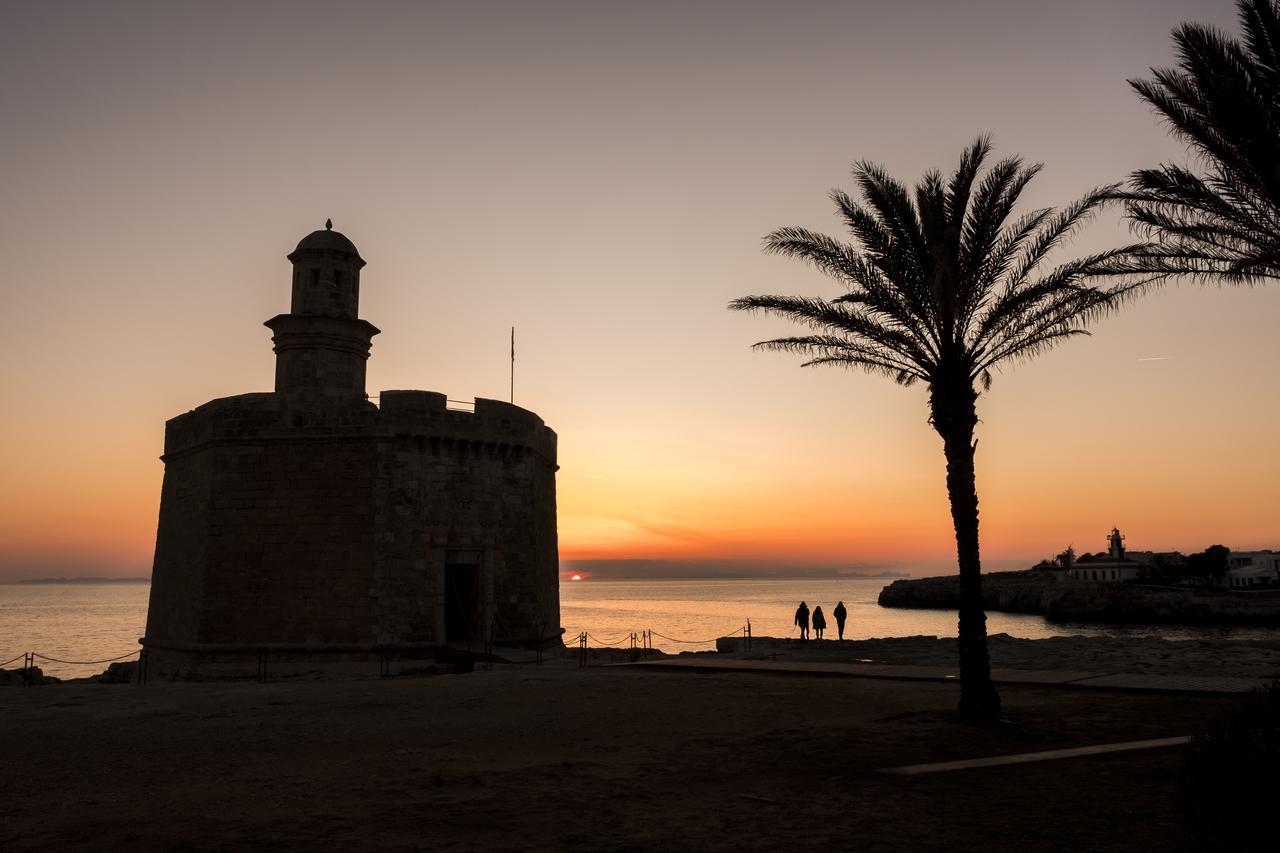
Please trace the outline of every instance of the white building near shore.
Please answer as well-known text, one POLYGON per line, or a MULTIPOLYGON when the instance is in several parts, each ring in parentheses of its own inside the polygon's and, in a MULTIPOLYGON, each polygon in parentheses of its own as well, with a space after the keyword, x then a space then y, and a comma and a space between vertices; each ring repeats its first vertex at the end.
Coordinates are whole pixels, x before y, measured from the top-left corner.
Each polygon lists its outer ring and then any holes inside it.
POLYGON ((1144 564, 1125 556, 1124 537, 1117 528, 1113 528, 1108 538, 1109 546, 1108 556, 1100 559, 1084 559, 1073 564, 1065 573, 1071 581, 1081 581, 1114 583, 1137 579, 1144 564))
POLYGON ((1223 585, 1235 589, 1274 585, 1280 582, 1280 553, 1269 550, 1232 553, 1227 557, 1227 569, 1221 580, 1223 585))

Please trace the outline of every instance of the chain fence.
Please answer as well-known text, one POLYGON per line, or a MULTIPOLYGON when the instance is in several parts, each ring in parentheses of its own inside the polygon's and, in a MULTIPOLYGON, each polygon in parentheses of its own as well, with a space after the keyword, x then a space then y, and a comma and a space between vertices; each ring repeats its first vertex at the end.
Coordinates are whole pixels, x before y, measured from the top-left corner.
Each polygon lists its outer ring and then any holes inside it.
MULTIPOLYGON (((655 653, 654 638, 680 645, 706 645, 715 643, 722 639, 741 638, 745 643, 744 648, 750 650, 752 635, 751 625, 749 619, 745 625, 731 632, 714 637, 703 639, 672 636, 649 629, 628 632, 615 637, 600 637, 586 631, 581 631, 572 637, 562 639, 566 648, 579 650, 580 654, 580 665, 585 665, 587 650, 607 650, 633 652, 636 656, 655 653)), ((85 666, 110 664, 135 658, 142 664, 142 648, 115 657, 91 660, 74 660, 59 658, 32 651, 24 652, 0 663, 0 669, 19 661, 23 662, 22 668, 18 670, 28 682, 31 671, 36 669, 36 660, 70 666, 85 666)), ((139 682, 145 684, 145 675, 139 672, 139 682)), ((540 653, 537 660, 541 664, 542 658, 540 653)), ((260 660, 260 670, 265 662, 260 660)), ((260 677, 266 674, 259 672, 260 677)))

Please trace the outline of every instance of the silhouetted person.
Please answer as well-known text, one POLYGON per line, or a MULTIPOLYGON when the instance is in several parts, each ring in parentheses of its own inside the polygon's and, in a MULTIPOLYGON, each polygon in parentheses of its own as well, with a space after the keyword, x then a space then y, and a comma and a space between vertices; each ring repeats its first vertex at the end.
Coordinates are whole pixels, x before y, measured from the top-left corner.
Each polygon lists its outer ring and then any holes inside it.
POLYGON ((809 610, 806 603, 802 601, 797 610, 795 616, 795 623, 800 629, 800 640, 808 640, 810 621, 809 610))
POLYGON ((822 610, 821 606, 816 606, 813 612, 812 623, 816 639, 820 641, 823 637, 823 632, 826 626, 826 620, 822 610))
POLYGON ((833 611, 833 615, 835 619, 838 633, 838 639, 843 641, 843 636, 847 615, 847 611, 841 600, 837 605, 833 611))

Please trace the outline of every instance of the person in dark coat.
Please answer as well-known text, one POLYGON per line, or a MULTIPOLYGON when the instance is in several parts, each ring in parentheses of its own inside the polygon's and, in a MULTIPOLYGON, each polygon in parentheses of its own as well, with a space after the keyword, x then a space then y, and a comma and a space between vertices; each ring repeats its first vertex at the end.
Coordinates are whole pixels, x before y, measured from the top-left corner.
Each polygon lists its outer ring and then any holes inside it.
POLYGON ((800 640, 807 640, 809 635, 810 618, 808 606, 803 600, 797 610, 795 616, 795 623, 800 629, 800 640))
POLYGON ((826 621, 821 606, 816 606, 813 612, 812 621, 815 636, 817 640, 823 639, 823 632, 826 626, 826 621))
POLYGON ((833 612, 836 623, 839 639, 843 641, 843 636, 847 615, 847 611, 842 601, 839 601, 833 612))

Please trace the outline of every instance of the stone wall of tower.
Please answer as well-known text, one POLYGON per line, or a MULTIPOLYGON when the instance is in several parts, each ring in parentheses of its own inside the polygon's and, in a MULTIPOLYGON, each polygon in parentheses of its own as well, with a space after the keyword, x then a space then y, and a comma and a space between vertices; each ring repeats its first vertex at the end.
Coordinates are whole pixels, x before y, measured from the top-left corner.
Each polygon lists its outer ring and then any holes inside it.
POLYGON ((482 588, 476 630, 498 642, 523 642, 559 631, 558 568, 554 478, 557 465, 555 436, 535 414, 500 401, 477 400, 475 413, 448 411, 444 394, 398 390, 381 394, 377 497, 379 504, 378 587, 386 593, 379 598, 380 622, 385 637, 400 636, 415 642, 439 642, 445 619, 444 568, 450 563, 475 561, 482 588))
POLYGON ((237 442, 210 449, 213 458, 205 580, 203 584, 200 642, 236 644, 359 644, 372 642, 375 625, 373 591, 370 581, 374 564, 372 446, 358 435, 296 441, 237 442))
POLYGON ((367 403, 351 407, 306 406, 274 394, 253 394, 216 400, 170 421, 166 427, 165 478, 146 638, 164 651, 181 651, 213 646, 250 647, 369 643, 374 629, 371 583, 373 559, 373 442, 367 437, 377 408, 367 403))
POLYGON ((297 250, 288 257, 294 264, 290 304, 290 313, 355 319, 358 315, 360 274, 365 262, 356 255, 331 249, 327 250, 297 250))
POLYGON ((311 405, 274 393, 219 399, 168 422, 166 433, 166 471, 147 633, 149 653, 159 673, 185 671, 200 661, 266 652, 360 657, 384 649, 416 652, 445 646, 445 566, 462 561, 476 566, 480 587, 475 609, 475 637, 520 644, 560 635, 555 517, 555 436, 534 413, 497 401, 477 400, 474 413, 447 410, 444 395, 425 392, 384 392, 380 409, 368 403, 311 405))
POLYGON ((157 539, 151 581, 147 628, 148 635, 167 637, 194 643, 199 636, 208 540, 207 532, 213 461, 211 453, 192 453, 166 458, 157 531, 157 539))
POLYGON ((366 385, 366 366, 370 348, 370 338, 379 331, 366 322, 311 315, 279 315, 264 324, 273 330, 276 356, 275 388, 278 393, 305 396, 352 397, 364 399, 366 385))

